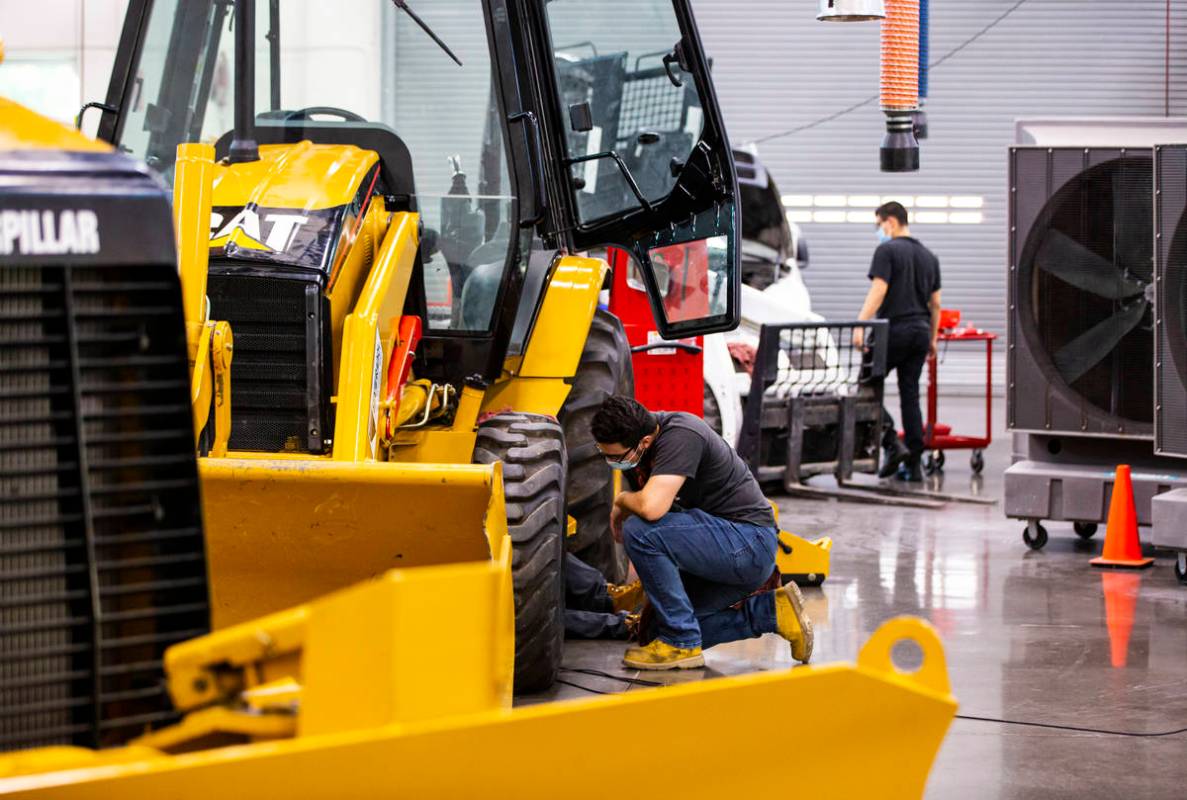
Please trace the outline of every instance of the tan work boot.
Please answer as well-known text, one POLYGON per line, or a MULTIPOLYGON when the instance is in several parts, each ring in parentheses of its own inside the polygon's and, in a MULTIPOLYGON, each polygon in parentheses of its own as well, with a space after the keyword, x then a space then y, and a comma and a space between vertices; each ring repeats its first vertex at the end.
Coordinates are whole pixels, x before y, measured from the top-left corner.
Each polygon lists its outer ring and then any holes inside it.
POLYGON ((803 608, 803 597, 797 585, 793 582, 776 590, 775 595, 775 604, 777 631, 781 636, 789 641, 793 658, 802 663, 807 663, 811 658, 814 640, 812 624, 803 608))
POLYGON ((638 610, 646 597, 640 579, 627 584, 607 584, 607 591, 612 601, 615 612, 634 612, 638 610))
POLYGON ((641 670, 657 670, 690 669, 704 667, 704 660, 701 647, 679 648, 666 643, 659 639, 655 639, 647 645, 628 649, 622 661, 628 667, 641 670))

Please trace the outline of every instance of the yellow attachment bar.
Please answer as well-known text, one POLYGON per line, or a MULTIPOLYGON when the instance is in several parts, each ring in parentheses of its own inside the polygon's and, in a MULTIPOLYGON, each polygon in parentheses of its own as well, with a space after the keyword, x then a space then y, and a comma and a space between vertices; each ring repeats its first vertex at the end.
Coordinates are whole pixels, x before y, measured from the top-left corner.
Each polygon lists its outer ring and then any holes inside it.
POLYGON ((306 602, 331 591, 380 574, 392 568, 488 560, 499 551, 506 527, 500 465, 405 464, 382 462, 351 463, 322 459, 231 458, 199 460, 212 598, 213 625, 221 628, 306 602))
POLYGON ((206 295, 214 168, 214 147, 210 144, 184 143, 178 144, 173 189, 173 210, 183 297, 183 306, 187 330, 206 321, 206 295))
POLYGON ((386 360, 382 340, 388 332, 380 331, 380 320, 386 322, 399 316, 403 307, 418 245, 418 214, 401 212, 394 214, 377 258, 353 312, 344 321, 336 415, 333 456, 337 461, 360 462, 378 457, 378 420, 381 396, 384 390, 386 360))
POLYGON ((296 713, 257 713, 249 709, 235 709, 216 707, 196 711, 186 716, 180 723, 143 736, 136 741, 137 745, 164 753, 182 753, 192 750, 293 737, 296 731, 296 713))

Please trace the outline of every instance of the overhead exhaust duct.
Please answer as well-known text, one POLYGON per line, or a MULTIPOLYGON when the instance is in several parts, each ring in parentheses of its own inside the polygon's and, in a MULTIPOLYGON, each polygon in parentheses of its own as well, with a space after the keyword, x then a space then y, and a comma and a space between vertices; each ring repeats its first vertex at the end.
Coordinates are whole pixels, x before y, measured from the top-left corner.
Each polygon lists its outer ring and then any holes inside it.
POLYGON ((886 15, 883 0, 820 0, 818 17, 818 21, 847 22, 858 22, 884 19, 886 15))
POLYGON ((929 0, 919 0, 919 62, 918 85, 918 110, 913 113, 913 128, 917 140, 921 141, 928 138, 928 120, 925 108, 928 96, 929 74, 928 64, 929 58, 929 0))
POLYGON ((886 131, 880 147, 880 164, 882 172, 913 172, 919 169, 919 147, 914 131, 913 113, 918 111, 920 20, 919 0, 886 0, 887 15, 882 24, 881 39, 881 107, 886 116, 886 131))

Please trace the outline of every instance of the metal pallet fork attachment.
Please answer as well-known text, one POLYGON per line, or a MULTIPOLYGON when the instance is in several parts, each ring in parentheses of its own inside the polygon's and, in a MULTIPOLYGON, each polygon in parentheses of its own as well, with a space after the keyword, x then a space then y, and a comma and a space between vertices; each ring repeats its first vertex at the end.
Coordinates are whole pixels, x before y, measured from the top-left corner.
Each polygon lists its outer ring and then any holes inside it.
POLYGON ((849 486, 854 472, 875 473, 882 432, 882 381, 886 373, 888 322, 878 321, 785 323, 762 325, 737 451, 761 482, 779 481, 789 495, 850 500, 920 508, 941 508, 943 501, 882 492, 882 488, 849 486), (829 474, 835 476, 837 486, 807 485, 807 478, 829 474), (855 345, 854 330, 861 329, 861 347, 855 345))

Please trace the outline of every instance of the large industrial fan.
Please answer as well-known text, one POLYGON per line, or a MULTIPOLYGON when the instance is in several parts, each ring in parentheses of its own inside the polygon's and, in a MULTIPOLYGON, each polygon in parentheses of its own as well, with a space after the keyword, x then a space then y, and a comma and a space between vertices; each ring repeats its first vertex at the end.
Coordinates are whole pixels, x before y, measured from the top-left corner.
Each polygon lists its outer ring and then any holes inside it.
POLYGON ((1014 430, 1075 435, 1150 438, 1153 418, 1153 162, 1151 149, 1061 148, 1015 148, 1011 154, 1009 423, 1014 430))

